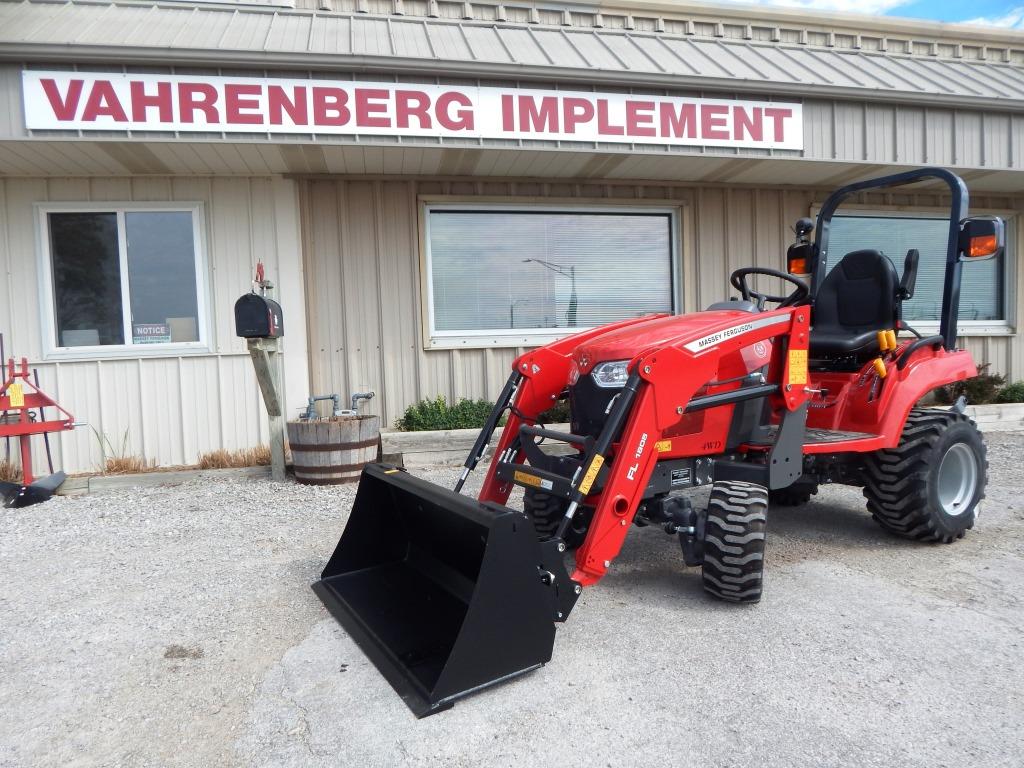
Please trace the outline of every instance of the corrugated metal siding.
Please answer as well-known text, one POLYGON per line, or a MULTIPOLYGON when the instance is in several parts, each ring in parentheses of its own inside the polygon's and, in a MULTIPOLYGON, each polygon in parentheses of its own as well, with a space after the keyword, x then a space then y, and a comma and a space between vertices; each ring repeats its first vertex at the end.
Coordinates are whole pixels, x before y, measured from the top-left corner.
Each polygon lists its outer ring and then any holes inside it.
POLYGON ((1023 121, 1018 115, 902 105, 810 100, 804 103, 805 157, 852 162, 915 164, 936 164, 966 168, 1020 168, 1024 162, 1024 133, 1017 124, 1023 121))
MULTIPOLYGON (((286 377, 292 414, 309 391, 346 394, 367 388, 378 393, 368 408, 392 423, 406 405, 424 396, 493 397, 506 377, 517 349, 422 350, 419 262, 419 195, 597 199, 613 201, 671 200, 682 206, 684 308, 692 311, 724 296, 730 270, 749 264, 779 267, 790 236, 788 225, 824 197, 824 191, 622 184, 603 182, 511 182, 500 179, 465 181, 218 179, 161 178, 23 179, 0 182, 0 296, 0 326, 39 369, 44 388, 117 446, 127 432, 128 451, 168 465, 192 462, 200 452, 220 447, 246 447, 265 440, 266 428, 249 359, 231 330, 230 307, 247 285, 252 262, 261 257, 282 289, 286 318, 286 377), (37 250, 32 203, 58 200, 203 201, 206 206, 215 349, 210 355, 99 361, 40 362, 37 250), (305 310, 310 314, 307 361, 305 310)), ((976 357, 1015 379, 1024 378, 1024 349, 1020 335, 966 339, 976 357)), ((99 462, 99 442, 90 428, 57 439, 60 463, 70 471, 89 471, 99 462)), ((975 196, 975 207, 1024 210, 1024 200, 975 196)), ((898 195, 884 199, 891 204, 933 206, 938 200, 928 195, 898 195)), ((1015 296, 1024 296, 1024 273, 1016 268, 1015 296)))
POLYGON ((128 455, 140 455, 164 465, 192 463, 201 452, 222 448, 245 448, 267 441, 266 423, 253 371, 243 343, 234 336, 232 307, 235 299, 249 287, 254 262, 263 260, 287 307, 286 384, 290 411, 302 405, 308 390, 304 308, 296 184, 289 180, 265 178, 206 179, 190 178, 97 178, 0 181, 0 330, 5 331, 8 352, 27 357, 39 371, 42 387, 89 426, 56 438, 59 464, 68 472, 95 470, 101 458, 98 434, 106 436, 118 451, 126 434, 128 455), (41 359, 39 270, 34 203, 57 201, 202 201, 205 207, 212 352, 200 355, 50 362, 41 359))
MULTIPOLYGON (((683 251, 693 255, 682 264, 685 310, 698 309, 726 295, 730 271, 751 264, 782 268, 785 249, 792 237, 789 226, 824 198, 826 191, 703 187, 644 186, 601 183, 514 183, 496 179, 448 182, 332 179, 301 182, 309 310, 311 372, 314 389, 325 392, 373 389, 379 394, 369 407, 391 424, 408 404, 424 397, 494 397, 510 371, 510 364, 520 349, 488 349, 424 351, 422 342, 419 248, 419 195, 438 195, 596 199, 612 201, 672 200, 682 206, 683 251)), ((1015 379, 1024 378, 1024 345, 1019 337, 982 337, 965 340, 979 361, 986 361, 1015 379)), ((927 207, 941 204, 930 195, 901 195, 864 201, 927 207)), ((1024 203, 1002 198, 974 197, 974 207, 1024 210, 1024 203)), ((1020 270, 1015 270, 1017 296, 1024 295, 1024 283, 1020 270)))

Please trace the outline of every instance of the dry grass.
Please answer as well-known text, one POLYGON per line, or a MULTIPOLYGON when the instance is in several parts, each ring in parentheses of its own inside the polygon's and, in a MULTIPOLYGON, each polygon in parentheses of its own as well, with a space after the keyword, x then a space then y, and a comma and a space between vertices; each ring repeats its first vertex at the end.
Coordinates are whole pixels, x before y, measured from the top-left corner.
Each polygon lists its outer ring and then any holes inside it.
POLYGON ((156 462, 137 455, 128 454, 129 442, 129 433, 127 429, 123 433, 119 445, 115 445, 105 433, 100 433, 94 426, 92 430, 98 443, 101 454, 101 473, 114 475, 123 474, 133 474, 153 471, 156 462))
POLYGON ((202 454, 199 458, 198 465, 199 469, 215 469, 238 468, 257 466, 265 466, 271 464, 271 454, 268 446, 261 445, 256 447, 231 451, 220 449, 202 454))
POLYGON ((21 473, 19 468, 13 463, 5 459, 0 459, 0 481, 7 482, 20 482, 21 478, 21 473))
POLYGON ((132 474, 150 471, 154 467, 155 461, 148 461, 142 457, 138 456, 122 456, 120 457, 110 457, 106 459, 105 465, 103 470, 104 474, 132 474))

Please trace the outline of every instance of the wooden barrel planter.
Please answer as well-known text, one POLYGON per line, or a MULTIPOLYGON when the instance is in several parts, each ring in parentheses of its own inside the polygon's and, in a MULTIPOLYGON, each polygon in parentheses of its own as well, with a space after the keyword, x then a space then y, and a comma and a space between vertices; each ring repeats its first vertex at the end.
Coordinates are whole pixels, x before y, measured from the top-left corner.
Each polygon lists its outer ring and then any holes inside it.
POLYGON ((356 482, 366 464, 377 460, 380 440, 380 417, 367 415, 343 417, 306 421, 292 421, 287 424, 288 435, 296 480, 300 483, 314 485, 332 485, 356 482))

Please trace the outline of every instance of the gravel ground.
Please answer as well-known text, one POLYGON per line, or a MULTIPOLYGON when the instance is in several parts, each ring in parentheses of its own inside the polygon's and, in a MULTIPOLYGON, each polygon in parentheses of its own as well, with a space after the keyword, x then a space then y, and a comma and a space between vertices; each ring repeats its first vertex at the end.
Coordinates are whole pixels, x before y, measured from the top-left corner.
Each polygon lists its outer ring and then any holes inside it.
MULTIPOLYGON (((451 711, 418 722, 308 589, 338 540, 355 491, 253 481, 198 482, 174 487, 106 493, 0 514, 0 766, 534 766, 718 765, 739 766, 1020 766, 1024 761, 1021 593, 1024 588, 1024 433, 990 436, 991 482, 980 522, 964 541, 946 547, 893 540, 871 523, 858 490, 827 487, 804 508, 771 510, 765 597, 759 606, 729 606, 704 597, 697 569, 684 568, 677 545, 656 529, 634 530, 607 578, 582 596, 569 622, 560 626, 550 666, 462 701, 451 711)), ((448 485, 455 478, 452 469, 422 473, 448 485)))

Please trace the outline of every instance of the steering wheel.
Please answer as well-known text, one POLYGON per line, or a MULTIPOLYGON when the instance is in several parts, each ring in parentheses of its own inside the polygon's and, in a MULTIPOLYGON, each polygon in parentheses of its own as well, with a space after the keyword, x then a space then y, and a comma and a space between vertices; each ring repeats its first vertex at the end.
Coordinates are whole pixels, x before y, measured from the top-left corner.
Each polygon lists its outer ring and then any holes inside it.
POLYGON ((808 297, 810 292, 809 287, 806 282, 786 272, 769 268, 753 267, 746 267, 734 271, 731 275, 730 281, 733 287, 740 291, 743 299, 747 301, 756 300, 756 304, 759 310, 764 308, 765 301, 776 303, 781 307, 794 306, 808 297), (751 289, 747 283, 747 276, 753 274, 759 274, 781 279, 794 285, 796 289, 787 296, 783 297, 758 292, 751 289))

